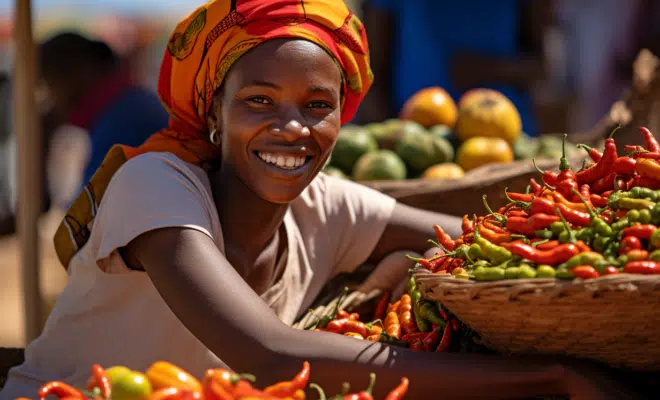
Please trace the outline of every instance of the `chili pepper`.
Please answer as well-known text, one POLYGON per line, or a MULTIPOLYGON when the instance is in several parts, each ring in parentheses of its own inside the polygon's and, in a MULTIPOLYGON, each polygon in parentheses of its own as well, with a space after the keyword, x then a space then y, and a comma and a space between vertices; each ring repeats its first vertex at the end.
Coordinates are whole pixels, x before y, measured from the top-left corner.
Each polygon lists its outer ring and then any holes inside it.
POLYGON ((65 398, 82 400, 86 400, 87 398, 81 391, 63 382, 57 381, 53 381, 47 383, 40 388, 38 392, 39 399, 44 400, 52 395, 61 398, 65 398))
POLYGON ((346 311, 342 309, 339 309, 337 313, 336 318, 349 318, 350 314, 346 311))
POLYGON ((567 260, 564 265, 569 268, 575 267, 581 265, 587 265, 592 266, 596 263, 604 258, 601 254, 594 252, 584 252, 586 253, 581 253, 574 256, 567 260))
POLYGON ((655 225, 649 224, 644 225, 636 225, 623 229, 622 234, 623 238, 630 236, 635 236, 640 239, 644 239, 646 240, 650 239, 653 232, 657 229, 655 225))
MULTIPOLYGON (((572 209, 582 211, 587 211, 585 204, 581 202, 573 202, 568 200, 565 196, 558 192, 552 192, 552 199, 557 203, 562 204, 572 209)), ((567 197, 573 197, 573 192, 567 197)))
POLYGON ((528 218, 518 217, 509 217, 507 221, 507 228, 510 232, 522 234, 528 236, 534 235, 535 231, 548 228, 553 222, 560 221, 558 216, 541 213, 537 213, 528 218))
POLYGON ((632 250, 640 250, 642 247, 641 241, 637 237, 633 236, 629 236, 622 239, 620 243, 619 252, 620 255, 625 254, 632 250))
POLYGON ((649 256, 649 260, 656 261, 660 261, 660 249, 653 251, 649 256))
POLYGON ((602 275, 604 276, 609 275, 614 275, 619 273, 619 270, 615 267, 610 265, 606 267, 605 268, 601 274, 602 275))
POLYGON ((648 177, 639 176, 635 176, 630 184, 630 188, 639 187, 643 187, 650 188, 656 190, 660 189, 660 179, 656 179, 648 177))
POLYGON ((635 171, 642 177, 654 179, 660 179, 660 164, 657 160, 650 159, 644 158, 646 159, 639 159, 636 164, 635 171))
POLYGON ((600 275, 592 266, 588 265, 580 265, 571 269, 571 272, 577 277, 583 279, 589 279, 598 278, 600 275))
MULTIPOLYGON (((555 235, 548 229, 540 229, 542 230, 537 230, 534 232, 534 236, 537 238, 548 240, 552 238, 555 235)), ((541 214, 536 214, 539 215, 541 214)))
POLYGON ((548 265, 539 265, 537 268, 537 277, 540 278, 553 278, 556 276, 556 272, 554 268, 552 266, 548 265))
POLYGON ((596 149, 584 144, 579 144, 578 143, 577 148, 581 148, 587 151, 590 157, 594 162, 598 162, 602 157, 602 154, 597 150, 596 149))
POLYGON ((530 202, 533 198, 533 196, 529 194, 524 194, 513 192, 509 192, 505 190, 505 194, 507 197, 513 201, 515 201, 530 202))
POLYGON ((575 244, 581 252, 589 252, 593 250, 583 241, 579 240, 577 240, 575 244))
POLYGON ((651 235, 649 239, 649 244, 652 249, 655 249, 660 247, 660 229, 655 229, 651 235))
POLYGON ((474 243, 470 246, 470 247, 468 251, 468 256, 473 260, 482 260, 487 258, 486 254, 482 251, 480 246, 478 244, 474 243))
POLYGON ((624 145, 623 150, 629 152, 647 152, 648 150, 643 147, 644 146, 634 145, 624 145))
POLYGON ((627 260, 630 261, 636 261, 647 260, 649 256, 649 255, 648 251, 641 249, 637 249, 639 250, 632 250, 627 253, 626 252, 627 260))
POLYGON ((550 250, 540 250, 519 241, 503 244, 502 246, 507 248, 511 253, 538 264, 556 265, 561 264, 580 252, 579 248, 574 244, 569 243, 560 245, 550 250))
POLYGON ((202 393, 179 388, 175 387, 167 387, 156 390, 149 395, 149 400, 202 400, 202 393))
POLYGON ((651 210, 656 205, 652 202, 644 199, 622 198, 615 203, 615 206, 622 209, 635 210, 647 209, 651 210))
POLYGON ((340 305, 343 299, 348 293, 349 290, 348 287, 344 287, 342 294, 340 295, 332 312, 328 315, 322 316, 316 325, 316 327, 321 328, 326 328, 329 322, 333 320, 337 317, 337 313, 339 312, 340 305))
POLYGON ((387 290, 388 291, 384 291, 379 300, 375 309, 374 314, 374 318, 376 319, 380 319, 384 318, 386 309, 390 300, 392 294, 391 291, 387 290))
POLYGON ((360 317, 358 313, 350 313, 348 317, 349 320, 358 321, 360 317))
POLYGON ((508 211, 506 214, 507 217, 515 217, 513 216, 522 217, 529 217, 529 215, 526 211, 522 210, 510 210, 512 211, 508 211))
POLYGON ((456 246, 454 241, 437 223, 434 227, 435 232, 438 243, 442 245, 445 249, 449 251, 453 251, 456 246))
POLYGON ((424 302, 419 305, 420 313, 423 318, 428 321, 435 325, 439 326, 443 326, 447 323, 442 318, 439 313, 430 302, 424 302))
POLYGON ((365 337, 358 333, 354 332, 347 332, 343 333, 344 336, 353 337, 357 339, 364 340, 365 338, 365 337))
MULTIPOLYGON (((101 396, 105 399, 109 398, 111 394, 111 384, 110 380, 105 371, 99 364, 93 364, 91 370, 92 374, 88 382, 87 386, 87 390, 91 391, 98 387, 101 396)), ((201 384, 195 389, 197 390, 201 390, 201 384)), ((157 388, 153 385, 152 381, 152 385, 156 390, 157 388)))
POLYGON ((585 184, 580 186, 579 192, 580 194, 584 199, 585 200, 583 204, 584 204, 587 209, 588 209, 593 206, 590 201, 591 194, 591 190, 589 185, 585 184))
POLYGON ((398 308, 394 311, 399 315, 405 312, 413 310, 412 309, 412 300, 411 296, 407 293, 405 293, 400 297, 398 308))
POLYGON ((615 173, 611 173, 591 184, 590 190, 594 193, 602 193, 614 189, 615 185, 615 180, 617 176, 615 173))
POLYGON ((453 327, 451 323, 448 323, 445 327, 443 333, 442 338, 437 348, 436 347, 436 352, 445 352, 448 350, 451 343, 451 339, 453 331, 453 327))
POLYGON ((398 314, 398 308, 401 302, 401 300, 399 300, 394 303, 388 306, 386 313, 387 314, 390 312, 394 312, 398 314))
POLYGON ((550 250, 560 245, 559 241, 555 240, 550 240, 550 241, 536 245, 536 249, 545 251, 546 250, 550 250))
POLYGON ((660 145, 656 139, 651 131, 645 127, 640 127, 639 129, 642 134, 644 137, 646 148, 649 152, 659 152, 660 150, 660 145))
POLYGON ((485 207, 488 212, 488 216, 493 216, 493 218, 497 221, 503 224, 506 222, 506 217, 500 214, 495 213, 491 208, 488 203, 487 200, 487 195, 483 195, 482 198, 483 203, 485 207))
MULTIPOLYGON (((558 174, 550 170, 542 171, 537 165, 534 159, 532 159, 533 164, 537 171, 542 174, 542 181, 547 185, 552 186, 556 186, 558 179, 558 174)), ((530 181, 531 192, 538 195, 543 187, 532 178, 530 181)))
POLYGON ((604 236, 611 236, 613 233, 611 227, 590 208, 586 200, 583 195, 576 191, 574 191, 575 195, 584 203, 591 217, 590 225, 594 230, 595 233, 604 236))
POLYGON ((467 214, 466 213, 463 217, 461 226, 463 234, 466 234, 474 231, 474 226, 473 221, 469 218, 467 214))
POLYGON ((370 379, 369 386, 364 390, 358 393, 352 394, 347 394, 343 396, 343 400, 373 400, 373 396, 372 394, 373 388, 375 384, 376 376, 373 372, 369 375, 370 379))
POLYGON ((533 194, 536 196, 540 195, 543 189, 543 185, 542 187, 534 178, 530 178, 530 182, 531 192, 533 194))
POLYGON ((444 330, 444 326, 440 327, 437 327, 422 340, 424 347, 425 351, 430 352, 434 350, 438 346, 441 339, 443 330, 444 330))
POLYGON ((633 158, 624 156, 616 159, 614 163, 612 168, 614 173, 619 175, 623 175, 627 176, 635 174, 635 168, 638 161, 633 158))
POLYGON ((397 314, 393 312, 387 314, 384 322, 384 326, 386 334, 399 340, 401 336, 401 328, 397 314))
MULTIPOLYGON (((497 233, 492 230, 487 228, 484 224, 480 224, 479 229, 480 235, 485 238, 491 242, 497 244, 506 241, 510 241, 511 237, 511 233, 506 232, 504 233, 497 233)), ((507 226, 508 224, 508 218, 507 220, 507 226)), ((469 256, 469 251, 468 254, 469 256)))
POLYGON ((606 207, 608 203, 606 199, 599 195, 595 194, 591 194, 590 197, 590 202, 596 207, 603 208, 601 207, 606 207))
POLYGON ((280 382, 265 388, 263 392, 270 395, 281 397, 293 396, 297 391, 305 389, 308 383, 310 375, 310 363, 304 360, 302 370, 290 381, 280 382))
POLYGON ((485 221, 480 224, 484 227, 496 233, 507 233, 506 229, 505 229, 500 225, 496 222, 495 222, 488 220, 483 220, 485 221))
POLYGON ((381 334, 383 330, 382 325, 382 321, 379 319, 372 322, 365 324, 365 326, 367 329, 367 336, 379 335, 381 334))
POLYGON ((399 315, 399 320, 401 328, 404 333, 408 333, 415 332, 417 329, 413 317, 413 312, 411 311, 406 311, 400 314, 399 315))
POLYGON ((424 351, 424 347, 422 342, 421 341, 418 341, 411 343, 409 348, 414 351, 424 351))
POLYGON ((634 261, 626 263, 623 271, 624 273, 645 274, 660 274, 660 263, 655 261, 646 260, 644 261, 634 261))
POLYGON ((560 193, 565 196, 569 196, 573 189, 577 189, 578 188, 578 184, 576 180, 572 179, 565 179, 563 180, 558 182, 556 186, 556 191, 560 193))
POLYGON ((495 281, 504 279, 506 275, 506 270, 503 268, 498 266, 490 267, 479 266, 472 271, 472 276, 473 274, 475 280, 480 281, 495 281))
POLYGON ((637 153, 633 156, 638 159, 652 159, 656 160, 660 159, 660 152, 640 152, 642 153, 637 153))
POLYGON ((415 332, 413 333, 406 334, 400 339, 403 341, 408 343, 412 343, 418 341, 423 341, 425 337, 431 333, 429 332, 415 332))
POLYGON ((385 400, 399 400, 403 399, 407 391, 409 386, 409 382, 408 378, 404 377, 401 380, 400 384, 385 397, 385 400))
POLYGON ((475 228, 475 242, 479 245, 481 249, 490 261, 498 264, 503 262, 511 258, 511 252, 504 248, 494 244, 490 242, 484 238, 480 236, 479 227, 475 228))
POLYGON ((605 142, 605 148, 602 157, 594 167, 587 169, 576 174, 576 178, 579 184, 583 184, 585 183, 590 184, 602 178, 611 172, 612 166, 618 157, 617 154, 616 144, 612 138, 608 138, 605 142))
POLYGON ((614 188, 612 188, 616 191, 620 191, 627 190, 628 188, 628 182, 625 177, 616 175, 618 176, 615 176, 614 184, 614 188))

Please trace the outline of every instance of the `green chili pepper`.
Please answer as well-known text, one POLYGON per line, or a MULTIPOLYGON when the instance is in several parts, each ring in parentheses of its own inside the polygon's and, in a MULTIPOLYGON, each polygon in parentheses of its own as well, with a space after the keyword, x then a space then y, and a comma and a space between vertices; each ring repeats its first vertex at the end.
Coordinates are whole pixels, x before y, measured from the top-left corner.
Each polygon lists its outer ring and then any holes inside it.
POLYGON ((632 209, 634 210, 630 210, 626 215, 628 219, 631 223, 636 222, 638 222, 640 215, 640 211, 636 209, 632 209))
POLYGON ((421 317, 433 324, 443 327, 445 326, 447 321, 443 320, 437 309, 430 302, 422 301, 419 307, 421 317))
POLYGON ((612 256, 616 256, 619 252, 620 244, 619 242, 615 240, 611 240, 606 244, 605 249, 602 254, 606 257, 612 256))
POLYGON ((430 323, 421 316, 420 307, 421 296, 421 292, 415 288, 412 293, 411 298, 413 306, 413 313, 415 320, 417 326, 420 331, 425 332, 431 332, 431 327, 430 323))
POLYGON ((540 265, 537 267, 536 276, 538 278, 553 278, 556 276, 556 272, 554 268, 552 266, 548 265, 540 265))
POLYGON ((558 268, 556 271, 556 277, 560 279, 571 279, 575 278, 575 276, 570 270, 566 269, 558 268))
POLYGON ((416 287, 416 283, 413 277, 411 275, 407 284, 407 290, 408 294, 412 297, 412 294, 414 290, 416 287))
POLYGON ((505 274, 504 278, 507 279, 516 279, 519 277, 520 273, 520 267, 510 267, 505 270, 505 274))
POLYGON ((656 203, 656 204, 651 211, 652 218, 652 222, 657 225, 658 224, 660 224, 660 203, 656 203))
POLYGON ((470 267, 475 268, 476 268, 480 266, 487 267, 491 266, 490 265, 490 263, 486 260, 478 260, 470 267))
POLYGON ((655 203, 651 201, 642 199, 625 198, 621 198, 617 203, 617 207, 621 209, 626 209, 630 210, 637 209, 647 209, 651 210, 655 205, 655 203))
POLYGON ((660 248, 660 228, 654 230, 650 237, 649 242, 651 248, 654 249, 660 248))
POLYGON ((498 267, 477 267, 473 272, 476 281, 492 281, 501 280, 505 278, 505 269, 498 267))
POLYGON ((559 241, 562 243, 576 243, 577 239, 574 231, 570 227, 568 223, 564 217, 561 213, 559 209, 556 209, 556 213, 559 217, 564 227, 564 231, 559 236, 559 241))
POLYGON ((512 253, 508 250, 492 243, 480 236, 478 227, 474 230, 475 243, 479 244, 481 249, 489 260, 494 263, 499 264, 512 258, 512 253))
POLYGON ((649 254, 649 259, 653 261, 660 262, 660 249, 654 251, 649 254))
POLYGON ((542 229, 544 230, 539 230, 535 231, 535 235, 537 238, 546 239, 551 239, 554 235, 554 234, 551 230, 547 229, 542 229))
POLYGON ((581 265, 592 265, 596 262, 604 259, 603 255, 595 252, 587 252, 581 253, 576 255, 572 257, 564 263, 566 267, 570 269, 570 268, 581 265))
POLYGON ((611 227, 614 232, 618 232, 630 226, 631 221, 629 220, 628 216, 627 216, 612 224, 611 227))
POLYGON ((642 193, 644 190, 644 188, 637 186, 638 187, 633 187, 630 191, 630 197, 638 199, 641 198, 647 197, 648 196, 642 195, 642 193))
POLYGON ((610 239, 609 237, 600 236, 596 236, 593 242, 592 247, 592 248, 598 252, 602 253, 605 249, 607 244, 609 243, 610 239))
POLYGON ((576 239, 581 240, 587 244, 590 244, 594 237, 594 233, 592 228, 583 228, 576 232, 576 239))
POLYGON ((651 210, 647 209, 643 209, 639 211, 638 223, 639 222, 642 224, 648 224, 651 222, 652 216, 651 210))
POLYGON ((482 250, 478 243, 473 243, 469 248, 468 253, 469 257, 473 260, 483 260, 488 259, 486 255, 482 250))
POLYGON ((628 262, 629 258, 627 255, 620 255, 617 259, 617 265, 624 265, 628 262))
POLYGON ((599 273, 603 273, 608 266, 612 265, 609 261, 605 259, 601 259, 593 263, 592 265, 599 273))
POLYGON ((572 191, 580 200, 585 206, 591 218, 590 225, 593 229, 595 234, 598 234, 604 236, 610 236, 613 234, 612 229, 591 207, 587 201, 576 189, 572 189, 572 191))
POLYGON ((529 265, 527 264, 521 264, 519 268, 519 277, 522 279, 528 279, 535 278, 537 274, 537 271, 529 265))
POLYGON ((558 235, 565 230, 565 227, 563 223, 559 221, 555 222, 553 222, 550 226, 550 230, 554 233, 552 234, 558 235))

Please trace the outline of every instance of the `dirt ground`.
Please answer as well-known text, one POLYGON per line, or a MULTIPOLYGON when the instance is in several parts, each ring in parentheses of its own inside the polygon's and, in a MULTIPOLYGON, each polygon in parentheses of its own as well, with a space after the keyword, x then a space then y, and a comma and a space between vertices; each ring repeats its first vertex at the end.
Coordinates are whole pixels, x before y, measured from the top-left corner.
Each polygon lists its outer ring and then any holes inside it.
MULTIPOLYGON (((0 346, 1 347, 25 347, 24 330, 24 316, 23 293, 21 278, 19 244, 17 236, 0 237, 0 346)), ((52 304, 67 282, 67 274, 56 257, 52 242, 53 235, 63 215, 60 211, 52 211, 42 217, 40 222, 41 250, 41 291, 47 309, 52 304)))

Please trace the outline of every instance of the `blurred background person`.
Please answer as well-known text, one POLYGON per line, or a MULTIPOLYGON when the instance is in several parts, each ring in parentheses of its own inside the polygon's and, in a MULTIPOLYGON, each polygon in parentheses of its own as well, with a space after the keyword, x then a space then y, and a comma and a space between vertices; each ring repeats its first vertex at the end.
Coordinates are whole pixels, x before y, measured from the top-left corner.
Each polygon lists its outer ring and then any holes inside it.
POLYGON ((469 88, 486 87, 498 90, 508 97, 519 110, 523 123, 523 130, 533 135, 539 134, 530 93, 535 84, 545 78, 545 64, 543 46, 546 29, 553 21, 553 2, 549 0, 528 1, 508 0, 495 1, 483 0, 468 0, 452 2, 441 2, 434 0, 364 0, 364 18, 372 52, 371 64, 377 80, 362 106, 360 118, 365 122, 382 120, 396 115, 407 98, 424 87, 441 86, 456 100, 469 88))
POLYGON ((118 144, 137 146, 152 134, 168 126, 168 116, 156 94, 135 82, 132 71, 123 64, 115 52, 104 42, 91 40, 75 32, 63 32, 51 37, 40 46, 40 70, 45 92, 53 114, 59 123, 53 135, 48 160, 49 185, 57 194, 56 205, 65 207, 67 202, 73 199, 83 184, 89 180, 113 145, 118 144))

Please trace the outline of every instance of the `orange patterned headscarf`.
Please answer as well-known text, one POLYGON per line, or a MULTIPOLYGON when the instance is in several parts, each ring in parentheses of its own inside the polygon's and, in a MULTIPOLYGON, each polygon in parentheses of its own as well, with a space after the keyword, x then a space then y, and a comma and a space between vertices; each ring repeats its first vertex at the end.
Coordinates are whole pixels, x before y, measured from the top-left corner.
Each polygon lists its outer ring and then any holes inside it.
POLYGON ((55 235, 55 247, 60 260, 66 267, 74 255, 88 240, 92 221, 107 186, 115 172, 129 159, 143 153, 156 151, 171 152, 183 160, 207 168, 219 155, 219 149, 210 143, 207 130, 207 118, 214 94, 221 85, 230 67, 246 52, 265 41, 278 38, 298 38, 316 43, 332 55, 342 71, 344 80, 344 94, 341 107, 341 123, 350 122, 374 79, 369 66, 368 44, 364 28, 360 20, 350 11, 342 0, 212 0, 201 6, 177 25, 169 41, 161 66, 158 89, 162 101, 170 115, 169 128, 154 134, 142 145, 136 148, 119 145, 112 148, 97 171, 70 208, 55 235))

